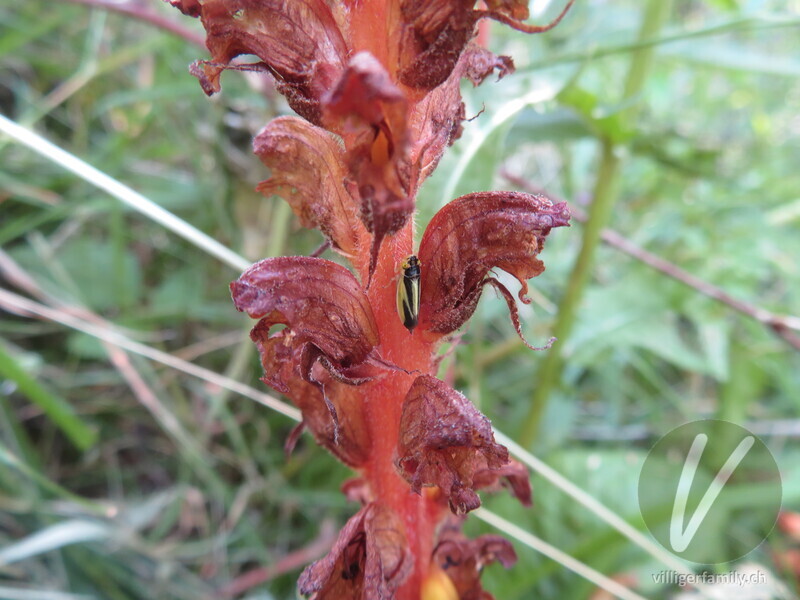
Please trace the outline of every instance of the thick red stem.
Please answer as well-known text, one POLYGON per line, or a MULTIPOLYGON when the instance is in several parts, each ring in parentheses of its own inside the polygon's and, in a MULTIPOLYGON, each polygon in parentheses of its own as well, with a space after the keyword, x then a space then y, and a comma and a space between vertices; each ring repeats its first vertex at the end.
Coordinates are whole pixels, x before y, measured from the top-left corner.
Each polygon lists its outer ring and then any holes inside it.
POLYGON ((381 343, 380 348, 381 358, 408 371, 391 371, 381 378, 362 387, 365 409, 372 442, 372 456, 364 473, 377 500, 391 507, 401 518, 405 526, 409 547, 415 559, 415 570, 398 592, 397 600, 419 600, 421 583, 428 572, 433 545, 433 536, 436 525, 442 516, 442 506, 430 493, 419 495, 412 492, 408 483, 399 476, 394 465, 403 400, 414 379, 421 374, 435 372, 432 358, 433 344, 418 330, 410 334, 402 324, 396 310, 395 299, 397 278, 400 274, 399 266, 412 252, 413 222, 409 222, 401 231, 384 242, 368 293, 380 334, 381 343))

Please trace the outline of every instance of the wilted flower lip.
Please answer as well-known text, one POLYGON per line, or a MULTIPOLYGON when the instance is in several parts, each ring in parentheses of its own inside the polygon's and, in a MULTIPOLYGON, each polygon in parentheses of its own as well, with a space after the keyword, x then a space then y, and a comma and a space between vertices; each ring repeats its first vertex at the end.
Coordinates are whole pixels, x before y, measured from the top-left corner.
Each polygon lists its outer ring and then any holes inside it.
MULTIPOLYGON (((437 485, 449 500, 452 512, 462 514, 480 506, 480 500, 475 491, 474 476, 487 470, 498 469, 509 463, 508 449, 495 442, 490 422, 461 394, 440 380, 429 375, 421 375, 414 380, 404 400, 400 425, 400 435, 395 463, 400 473, 411 485, 412 490, 419 493, 423 486, 437 485)), ((484 472, 482 480, 491 482, 484 472)))
POLYGON ((526 303, 527 280, 543 272, 544 266, 537 256, 543 248, 545 238, 553 227, 569 225, 569 214, 565 203, 553 205, 546 197, 516 192, 475 192, 461 197, 447 204, 434 215, 423 234, 418 255, 423 265, 421 284, 422 296, 419 321, 422 329, 433 333, 446 334, 456 330, 467 321, 474 311, 484 286, 488 284, 495 286, 507 301, 515 328, 522 338, 515 304, 507 289, 489 275, 493 268, 500 268, 517 278, 521 284, 520 299, 526 303))
MULTIPOLYGON (((541 351, 549 349, 558 338, 552 337, 542 346, 535 346, 529 343, 523 334, 517 306, 513 296, 509 290, 498 280, 493 277, 488 277, 484 280, 485 284, 492 285, 506 302, 509 312, 513 327, 521 340, 529 349, 536 351, 541 351)), ((532 301, 525 294, 527 290, 521 290, 519 294, 520 299, 524 304, 528 304, 532 301)))
POLYGON ((301 574, 298 584, 301 594, 314 595, 315 600, 341 600, 345 598, 392 598, 395 591, 413 570, 413 558, 409 550, 404 527, 399 517, 387 506, 378 502, 372 502, 363 507, 344 525, 331 551, 323 558, 310 565, 301 574))
POLYGON ((510 459, 507 464, 494 469, 485 469, 476 473, 474 477, 474 484, 476 489, 494 491, 502 487, 508 487, 513 495, 526 507, 533 505, 529 472, 526 467, 514 459, 510 459))
POLYGON ((360 270, 365 268, 358 263, 360 253, 370 242, 370 236, 359 218, 360 200, 352 195, 345 184, 349 176, 344 149, 332 134, 298 117, 285 116, 274 119, 258 133, 253 142, 254 151, 264 164, 272 169, 272 177, 258 185, 257 190, 266 195, 278 194, 288 202, 304 227, 318 228, 332 244, 333 248, 353 261, 360 270))
POLYGON ((493 562, 498 562, 507 569, 518 560, 512 544, 500 536, 491 534, 482 535, 475 539, 467 539, 461 531, 461 517, 451 517, 440 529, 438 542, 432 553, 432 563, 446 573, 456 589, 459 600, 494 600, 494 597, 483 589, 480 583, 480 576, 485 566, 493 562))
POLYGON ((343 64, 349 50, 338 24, 326 3, 322 0, 190 0, 168 0, 185 14, 200 17, 207 32, 206 44, 211 54, 211 61, 197 61, 191 71, 199 78, 204 91, 209 95, 220 90, 219 76, 224 69, 237 68, 229 63, 239 55, 252 54, 261 59, 265 69, 272 74, 278 89, 283 93, 294 110, 312 122, 319 123, 319 95, 328 88, 343 64))
POLYGON ((303 422, 290 435, 286 442, 285 448, 289 453, 302 430, 303 424, 310 429, 318 443, 347 465, 357 469, 367 462, 370 452, 370 442, 362 410, 361 397, 353 386, 342 383, 335 378, 328 367, 321 363, 317 366, 319 354, 312 356, 310 343, 293 344, 294 340, 284 334, 285 329, 270 336, 260 331, 266 328, 259 322, 251 334, 259 350, 265 375, 261 380, 285 395, 303 412, 303 422))
POLYGON ((570 0, 559 15, 549 23, 544 25, 536 25, 523 23, 529 16, 527 0, 488 0, 487 4, 491 10, 478 10, 474 11, 479 18, 489 18, 507 25, 518 31, 530 34, 547 32, 557 26, 569 11, 575 0, 570 0))
POLYGON ((529 16, 527 5, 529 0, 488 0, 488 10, 472 10, 473 3, 460 0, 438 0, 426 3, 409 0, 401 2, 401 10, 404 17, 404 27, 400 39, 401 50, 398 77, 406 86, 428 90, 435 88, 447 79, 474 33, 475 24, 482 18, 494 19, 520 31, 528 33, 541 33, 555 27, 567 13, 574 0, 570 0, 559 16, 550 23, 542 26, 524 23, 529 16))
POLYGON ((289 392, 292 375, 318 388, 333 424, 333 444, 338 445, 340 433, 339 415, 327 391, 325 381, 314 375, 314 367, 318 362, 336 382, 352 385, 359 385, 369 380, 372 375, 362 370, 379 342, 378 332, 369 302, 360 285, 350 271, 340 265, 323 259, 304 257, 276 257, 262 260, 244 272, 240 278, 230 286, 236 308, 259 320, 251 332, 251 337, 259 347, 265 371, 265 381, 283 393, 289 392), (274 336, 269 333, 274 324, 285 324, 287 328, 274 336), (287 363, 292 366, 287 374, 282 370, 279 363, 287 363), (269 364, 265 360, 268 356, 279 364, 269 364))
POLYGON ((496 56, 484 48, 470 43, 462 53, 455 67, 444 82, 424 95, 415 105, 409 116, 409 129, 415 133, 409 152, 411 165, 410 172, 410 190, 414 193, 426 178, 433 172, 445 149, 460 137, 464 115, 464 106, 461 99, 460 82, 463 78, 469 79, 473 85, 478 85, 495 70, 499 70, 498 78, 514 71, 513 62, 509 57, 496 56))
POLYGON ((321 258, 296 256, 264 259, 246 270, 239 279, 230 285, 236 308, 254 318, 265 319, 268 325, 283 323, 300 339, 310 342, 341 369, 363 362, 380 340, 370 304, 361 286, 352 273, 343 266, 321 258))

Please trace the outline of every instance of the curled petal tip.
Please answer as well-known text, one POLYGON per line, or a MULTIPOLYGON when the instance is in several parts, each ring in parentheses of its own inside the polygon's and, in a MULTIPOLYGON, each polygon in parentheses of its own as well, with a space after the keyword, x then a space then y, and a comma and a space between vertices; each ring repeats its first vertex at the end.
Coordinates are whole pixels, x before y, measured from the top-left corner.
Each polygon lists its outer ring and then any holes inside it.
POLYGON ((446 205, 431 220, 420 242, 419 258, 426 267, 422 272, 420 322, 421 327, 435 333, 450 333, 465 323, 474 311, 485 284, 493 285, 508 303, 514 325, 521 336, 521 331, 516 306, 510 292, 489 274, 493 268, 502 268, 521 282, 520 300, 526 302, 527 280, 544 271, 544 266, 538 256, 551 229, 569 224, 569 213, 565 203, 553 204, 545 196, 512 192, 481 192, 463 196, 446 205))

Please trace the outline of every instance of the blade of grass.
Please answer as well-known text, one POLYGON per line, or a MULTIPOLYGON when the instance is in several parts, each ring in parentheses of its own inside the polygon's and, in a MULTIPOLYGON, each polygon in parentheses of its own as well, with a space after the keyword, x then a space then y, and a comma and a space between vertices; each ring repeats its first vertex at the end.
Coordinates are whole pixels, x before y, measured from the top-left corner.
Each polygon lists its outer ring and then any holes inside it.
POLYGON ((626 54, 640 50, 693 39, 735 33, 742 33, 763 30, 797 27, 800 21, 796 16, 789 14, 777 14, 765 13, 758 15, 753 15, 713 24, 706 27, 690 31, 682 30, 678 32, 657 37, 653 35, 645 39, 641 38, 633 42, 592 48, 578 52, 567 53, 560 56, 548 56, 546 60, 530 62, 523 72, 534 71, 558 65, 574 63, 581 63, 618 54, 626 54))
POLYGON ((521 543, 551 559, 596 585, 614 596, 623 600, 646 600, 644 597, 602 574, 534 535, 488 510, 483 508, 479 508, 471 512, 476 517, 521 543))
POLYGON ((101 505, 75 494, 55 483, 39 472, 22 461, 0 441, 0 465, 4 465, 14 470, 23 475, 37 484, 43 489, 56 497, 64 499, 79 505, 83 508, 95 515, 102 516, 107 515, 108 510, 101 505))
MULTIPOLYGON (((34 444, 9 402, 6 395, 0 397, 0 439, 4 436, 10 446, 27 464, 36 469, 41 469, 42 463, 34 444)), ((19 489, 15 484, 8 485, 9 481, 3 477, 4 473, 0 472, 0 489, 5 485, 7 489, 14 489, 22 495, 24 490, 19 489)))
POLYGON ((4 23, 4 32, 0 39, 0 56, 11 54, 32 41, 45 36, 54 29, 62 25, 63 21, 63 16, 57 12, 52 12, 35 21, 34 27, 11 27, 11 23, 4 23))
POLYGON ((103 173, 82 160, 60 148, 34 132, 13 122, 0 114, 0 131, 20 143, 111 195, 156 222, 177 234, 196 246, 201 247, 207 252, 238 271, 244 271, 251 263, 209 236, 127 186, 103 173))
POLYGON ((23 109, 27 113, 19 120, 29 127, 56 107, 60 105, 90 82, 97 73, 97 59, 105 28, 105 14, 97 13, 91 16, 87 31, 84 49, 80 64, 74 73, 44 97, 40 103, 33 103, 23 109))
POLYGON ((206 482, 210 489, 216 490, 220 496, 224 496, 225 485, 210 465, 212 457, 206 453, 205 449, 183 426, 181 422, 159 397, 134 366, 128 354, 109 342, 103 342, 104 346, 111 362, 120 374, 136 397, 140 404, 148 410, 155 420, 175 441, 180 448, 187 461, 206 482))
POLYGON ((146 6, 136 2, 117 2, 106 0, 68 0, 74 3, 87 5, 91 7, 95 7, 118 13, 144 21, 156 27, 172 33, 205 50, 205 36, 201 33, 184 26, 179 22, 161 15, 156 10, 149 10, 146 6))
POLYGON ((3 548, 0 552, 0 566, 6 566, 69 545, 94 541, 106 540, 111 537, 112 531, 107 525, 94 521, 89 521, 85 519, 74 519, 55 524, 40 530, 33 534, 3 548))
POLYGON ((226 387, 230 390, 266 406, 296 421, 302 420, 299 410, 271 396, 257 391, 246 385, 143 344, 134 341, 113 330, 89 323, 70 314, 66 311, 51 308, 0 288, 0 303, 5 309, 19 313, 35 315, 50 320, 100 339, 126 350, 140 355, 218 386, 226 387))
POLYGON ((71 405, 58 395, 52 393, 32 377, 7 350, 4 345, 0 344, 0 374, 16 384, 20 392, 41 409, 44 413, 65 435, 76 447, 83 451, 87 450, 97 442, 97 431, 81 419, 76 413, 71 405))
POLYGON ((22 588, 13 588, 4 586, 0 588, 0 597, 4 600, 96 600, 96 597, 92 595, 76 594, 47 590, 35 589, 26 587, 22 588))

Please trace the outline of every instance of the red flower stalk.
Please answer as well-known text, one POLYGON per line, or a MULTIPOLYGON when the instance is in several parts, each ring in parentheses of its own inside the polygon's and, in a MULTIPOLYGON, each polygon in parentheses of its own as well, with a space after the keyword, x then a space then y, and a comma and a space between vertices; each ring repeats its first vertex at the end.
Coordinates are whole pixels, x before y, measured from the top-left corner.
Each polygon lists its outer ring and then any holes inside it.
POLYGON ((494 287, 507 302, 515 328, 522 338, 515 298, 490 272, 499 267, 521 281, 520 301, 526 302, 527 280, 545 270, 538 255, 551 228, 568 225, 568 210, 540 196, 511 192, 480 192, 455 199, 434 216, 423 234, 418 249, 420 297, 417 328, 407 329, 397 312, 395 295, 402 262, 413 253, 413 216, 417 191, 445 150, 460 134, 464 113, 458 84, 463 77, 477 85, 497 69, 500 78, 514 70, 511 58, 496 56, 470 42, 480 18, 494 19, 526 32, 547 31, 563 17, 542 28, 525 24, 527 0, 485 0, 486 9, 474 10, 474 0, 169 0, 184 13, 202 19, 212 60, 196 62, 191 69, 207 93, 219 92, 221 72, 231 69, 268 73, 299 116, 273 119, 255 138, 254 151, 273 174, 257 188, 266 195, 276 194, 288 201, 303 226, 320 229, 332 248, 350 262, 355 272, 322 258, 286 257, 261 260, 230 285, 235 306, 259 321, 250 333, 259 350, 267 384, 289 397, 301 410, 304 418, 287 443, 289 449, 305 426, 324 448, 359 474, 343 490, 363 507, 343 528, 330 554, 303 571, 299 591, 314 598, 488 599, 478 580, 483 565, 496 560, 508 567, 516 559, 509 543, 495 535, 467 541, 460 533, 460 517, 481 504, 476 490, 506 485, 526 505, 532 500, 527 474, 494 439, 489 421, 462 395, 436 377, 436 348, 471 317, 486 284, 494 287), (256 55, 258 63, 233 62, 239 55, 256 55))

